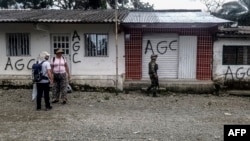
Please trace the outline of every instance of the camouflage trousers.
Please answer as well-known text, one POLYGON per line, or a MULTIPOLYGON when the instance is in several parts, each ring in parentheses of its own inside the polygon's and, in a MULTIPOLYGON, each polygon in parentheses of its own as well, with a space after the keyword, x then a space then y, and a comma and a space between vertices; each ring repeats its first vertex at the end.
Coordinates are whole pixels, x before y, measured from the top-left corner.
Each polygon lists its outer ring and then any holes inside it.
POLYGON ((147 88, 147 92, 150 92, 152 88, 153 95, 155 96, 157 91, 157 87, 159 87, 158 77, 154 76, 155 75, 150 75, 151 85, 147 88))
POLYGON ((54 83, 52 89, 52 99, 55 100, 59 100, 60 98, 64 101, 67 101, 67 87, 68 83, 67 82, 67 77, 66 73, 55 73, 53 74, 54 76, 54 83))

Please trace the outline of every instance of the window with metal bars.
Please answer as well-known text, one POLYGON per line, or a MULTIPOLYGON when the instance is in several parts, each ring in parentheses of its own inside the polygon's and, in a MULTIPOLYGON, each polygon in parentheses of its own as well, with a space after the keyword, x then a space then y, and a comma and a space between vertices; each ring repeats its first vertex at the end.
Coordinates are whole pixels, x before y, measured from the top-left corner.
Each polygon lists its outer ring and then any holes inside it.
POLYGON ((52 34, 52 44, 54 52, 54 54, 57 50, 59 48, 63 49, 64 53, 64 54, 68 55, 69 54, 70 44, 70 35, 68 34, 52 34))
POLYGON ((6 34, 7 44, 7 55, 10 56, 29 56, 30 54, 30 34, 28 33, 8 33, 6 34))
POLYGON ((249 65, 250 63, 250 46, 223 46, 223 65, 249 65))
POLYGON ((95 56, 99 57, 108 56, 107 51, 108 53, 108 35, 106 34, 85 34, 85 56, 95 56))

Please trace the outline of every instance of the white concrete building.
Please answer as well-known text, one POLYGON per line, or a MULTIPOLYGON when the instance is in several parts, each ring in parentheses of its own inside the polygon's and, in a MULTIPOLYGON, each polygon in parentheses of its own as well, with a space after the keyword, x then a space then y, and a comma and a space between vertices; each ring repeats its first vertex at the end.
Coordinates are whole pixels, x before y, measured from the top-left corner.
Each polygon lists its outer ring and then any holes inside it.
MULTIPOLYGON (((64 48, 64 57, 66 58, 70 68, 71 78, 71 83, 82 85, 88 85, 100 87, 114 87, 116 80, 116 50, 114 18, 113 10, 101 11, 91 11, 85 12, 81 11, 57 10, 0 10, 0 48, 2 52, 0 66, 0 80, 2 85, 29 85, 32 83, 31 78, 31 67, 33 63, 35 63, 40 52, 47 51, 51 54, 51 59, 54 55, 54 53, 57 48, 64 48)), ((117 38, 118 50, 118 88, 121 89, 123 84, 125 70, 124 33, 119 31, 117 38)), ((120 11, 118 17, 119 22, 126 14, 126 12, 120 11)))
POLYGON ((64 55, 70 67, 71 79, 70 83, 81 87, 85 85, 93 87, 115 87, 116 83, 120 91, 126 87, 130 88, 134 86, 142 87, 140 84, 149 85, 148 64, 152 53, 158 54, 159 72, 160 83, 162 87, 174 87, 173 89, 178 90, 179 86, 189 88, 194 86, 200 88, 206 85, 213 86, 212 74, 213 46, 213 35, 218 31, 218 26, 230 22, 213 16, 198 10, 167 10, 145 11, 136 11, 118 10, 118 33, 116 39, 115 20, 114 10, 90 10, 86 11, 80 10, 0 10, 0 48, 2 52, 0 66, 0 85, 5 86, 28 86, 32 84, 31 75, 31 67, 40 52, 47 51, 51 53, 51 59, 57 48, 63 48, 65 52, 64 55), (115 51, 118 47, 118 52, 115 51))
POLYGON ((235 28, 221 28, 219 33, 217 34, 217 38, 215 42, 214 41, 213 62, 213 80, 227 86, 231 89, 248 89, 248 83, 250 79, 250 28, 248 27, 239 27, 235 28))

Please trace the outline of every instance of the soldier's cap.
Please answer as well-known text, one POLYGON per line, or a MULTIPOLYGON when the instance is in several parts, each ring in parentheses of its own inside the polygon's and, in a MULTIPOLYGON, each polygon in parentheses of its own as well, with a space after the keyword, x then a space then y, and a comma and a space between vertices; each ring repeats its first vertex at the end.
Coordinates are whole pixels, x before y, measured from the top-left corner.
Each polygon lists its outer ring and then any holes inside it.
POLYGON ((153 54, 152 53, 151 58, 157 58, 159 56, 157 54, 153 54))

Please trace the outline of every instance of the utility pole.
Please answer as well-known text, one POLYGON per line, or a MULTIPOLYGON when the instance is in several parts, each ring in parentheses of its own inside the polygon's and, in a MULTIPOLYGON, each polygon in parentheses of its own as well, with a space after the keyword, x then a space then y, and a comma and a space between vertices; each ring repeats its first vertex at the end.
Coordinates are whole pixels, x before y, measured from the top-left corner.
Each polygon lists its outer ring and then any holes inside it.
POLYGON ((115 40, 116 54, 116 84, 115 82, 116 88, 116 95, 118 95, 118 13, 117 0, 115 0, 115 40))

